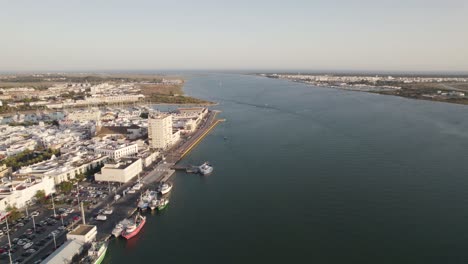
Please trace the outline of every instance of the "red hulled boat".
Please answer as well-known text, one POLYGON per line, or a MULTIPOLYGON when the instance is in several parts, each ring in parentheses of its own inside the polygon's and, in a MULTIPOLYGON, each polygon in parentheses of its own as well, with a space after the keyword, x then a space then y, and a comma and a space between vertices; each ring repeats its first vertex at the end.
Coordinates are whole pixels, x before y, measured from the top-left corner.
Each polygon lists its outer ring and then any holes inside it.
POLYGON ((129 224, 123 232, 122 230, 122 236, 127 239, 129 239, 133 237, 138 234, 143 227, 146 221, 146 217, 142 216, 139 214, 137 214, 133 223, 129 224))

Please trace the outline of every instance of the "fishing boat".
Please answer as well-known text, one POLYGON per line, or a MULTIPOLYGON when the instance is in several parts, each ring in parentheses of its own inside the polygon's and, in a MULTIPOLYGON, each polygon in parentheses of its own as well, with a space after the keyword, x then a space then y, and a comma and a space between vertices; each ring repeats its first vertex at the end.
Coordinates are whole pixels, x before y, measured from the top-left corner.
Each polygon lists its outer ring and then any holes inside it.
POLYGON ((146 220, 146 217, 142 216, 139 214, 137 214, 133 222, 126 227, 126 229, 122 232, 122 236, 127 239, 127 240, 132 238, 138 234, 145 224, 146 220))
POLYGON ((138 208, 143 211, 148 209, 150 207, 150 203, 157 197, 157 193, 158 192, 154 191, 147 190, 142 196, 141 194, 140 200, 138 204, 138 208))
POLYGON ((116 236, 114 237, 119 237, 126 228, 130 223, 130 220, 126 219, 124 219, 118 223, 114 228, 112 231, 112 235, 116 236))
POLYGON ((108 245, 109 244, 105 241, 101 242, 93 242, 90 249, 88 251, 88 255, 85 259, 84 263, 96 264, 100 264, 104 258, 107 251, 108 245))
POLYGON ((151 210, 155 210, 158 206, 159 205, 159 201, 158 199, 154 199, 153 201, 152 199, 150 206, 151 210))
POLYGON ((163 210, 168 205, 169 201, 169 199, 165 198, 161 198, 161 200, 160 200, 158 205, 157 208, 159 211, 163 210))

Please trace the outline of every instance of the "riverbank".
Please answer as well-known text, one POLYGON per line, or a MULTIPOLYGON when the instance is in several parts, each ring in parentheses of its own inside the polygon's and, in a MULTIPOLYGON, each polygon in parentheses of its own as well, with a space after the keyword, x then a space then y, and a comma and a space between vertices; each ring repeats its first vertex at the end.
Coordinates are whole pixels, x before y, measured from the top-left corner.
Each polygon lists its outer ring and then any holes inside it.
POLYGON ((140 192, 132 194, 126 193, 123 197, 116 201, 113 198, 115 194, 121 194, 126 189, 132 186, 139 180, 144 186, 142 191, 148 189, 154 190, 158 186, 160 182, 164 182, 169 181, 176 171, 171 168, 179 161, 191 150, 209 134, 219 123, 224 121, 224 119, 215 119, 219 111, 210 111, 206 119, 192 136, 189 140, 183 141, 164 153, 165 159, 154 166, 141 177, 128 182, 121 186, 104 201, 103 201, 91 211, 86 213, 89 223, 94 224, 98 226, 98 234, 97 238, 101 240, 110 238, 112 230, 118 222, 125 218, 127 218, 136 212, 137 204, 139 198, 140 192), (112 216, 105 221, 97 221, 93 216, 97 215, 99 211, 108 206, 115 208, 112 216))
POLYGON ((373 93, 403 97, 412 99, 468 105, 468 77, 463 76, 389 76, 341 75, 327 74, 323 75, 305 74, 255 74, 259 76, 275 79, 281 79, 306 84, 312 87, 322 87, 342 90, 373 93))

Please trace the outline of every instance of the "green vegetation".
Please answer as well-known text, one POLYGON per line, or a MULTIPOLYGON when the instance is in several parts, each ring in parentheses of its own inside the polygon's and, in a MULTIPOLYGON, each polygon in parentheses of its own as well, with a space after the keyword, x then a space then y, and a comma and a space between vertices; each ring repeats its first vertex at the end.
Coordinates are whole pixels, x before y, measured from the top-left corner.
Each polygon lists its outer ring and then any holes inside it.
POLYGON ((85 177, 90 180, 94 180, 94 174, 95 174, 101 171, 101 168, 105 165, 101 164, 97 164, 99 165, 95 165, 97 166, 93 168, 87 171, 86 170, 85 177))
POLYGON ((67 182, 63 182, 58 185, 58 189, 63 193, 65 194, 69 194, 73 188, 73 183, 69 181, 65 181, 67 182))
POLYGON ((0 106, 0 114, 12 113, 16 112, 27 111, 42 109, 46 109, 46 107, 41 105, 36 105, 32 106, 28 105, 22 105, 15 107, 11 107, 7 105, 7 102, 4 102, 2 106, 0 106))
POLYGON ((11 168, 14 172, 23 166, 27 166, 33 164, 46 160, 50 159, 53 155, 59 156, 61 151, 57 150, 47 149, 42 151, 36 150, 37 151, 26 150, 14 156, 9 157, 1 162, 11 168))
POLYGON ((6 211, 10 213, 8 217, 8 218, 10 221, 14 221, 22 217, 22 215, 20 211, 14 206, 7 205, 6 211))
POLYGON ((144 112, 140 114, 140 117, 144 119, 148 119, 148 117, 149 113, 146 113, 144 112))
POLYGON ((34 196, 36 198, 37 202, 41 204, 45 204, 46 202, 46 198, 45 191, 43 190, 38 190, 34 196))
POLYGON ((210 104, 211 102, 191 97, 183 96, 176 96, 166 95, 156 94, 152 94, 150 98, 149 98, 152 103, 156 103, 177 104, 210 104))
POLYGON ((24 122, 11 122, 7 124, 10 126, 25 126, 25 127, 29 126, 38 125, 38 122, 26 121, 24 122))

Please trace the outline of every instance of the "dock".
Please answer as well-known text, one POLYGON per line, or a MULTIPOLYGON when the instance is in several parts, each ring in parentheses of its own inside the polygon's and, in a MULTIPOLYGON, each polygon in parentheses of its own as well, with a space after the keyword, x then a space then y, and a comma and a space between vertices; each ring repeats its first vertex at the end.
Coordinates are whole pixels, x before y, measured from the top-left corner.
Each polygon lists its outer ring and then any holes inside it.
POLYGON ((225 121, 225 119, 216 119, 218 111, 210 111, 207 116, 205 121, 197 131, 193 133, 189 139, 182 142, 172 148, 165 153, 166 157, 165 162, 160 164, 155 168, 140 179, 144 186, 142 190, 132 194, 127 194, 115 202, 113 196, 118 193, 122 194, 123 190, 135 184, 135 179, 122 185, 115 193, 110 194, 108 198, 103 201, 95 208, 91 212, 87 212, 88 216, 93 216, 97 215, 98 211, 106 205, 114 207, 114 213, 105 221, 101 222, 94 219, 87 222, 98 225, 98 239, 111 239, 111 233, 116 224, 123 219, 132 216, 137 210, 137 202, 140 196, 140 193, 147 189, 154 189, 159 182, 168 181, 174 174, 176 170, 187 170, 190 166, 180 166, 176 164, 198 144, 220 123, 225 121))

